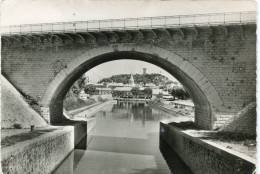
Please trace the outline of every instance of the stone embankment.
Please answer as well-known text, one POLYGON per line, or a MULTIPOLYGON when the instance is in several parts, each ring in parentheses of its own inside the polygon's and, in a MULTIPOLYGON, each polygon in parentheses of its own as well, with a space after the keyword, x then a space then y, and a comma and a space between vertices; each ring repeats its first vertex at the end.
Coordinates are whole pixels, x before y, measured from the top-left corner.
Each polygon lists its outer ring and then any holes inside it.
POLYGON ((98 105, 103 104, 100 102, 96 103, 94 103, 90 105, 78 108, 73 110, 65 111, 66 113, 72 116, 73 116, 84 111, 85 110, 87 110, 98 105))
POLYGON ((160 127, 160 141, 165 142, 177 153, 186 164, 193 172, 195 174, 203 174, 201 173, 210 174, 251 174, 255 170, 256 160, 249 156, 238 152, 228 147, 225 147, 207 139, 200 138, 200 134, 196 134, 196 131, 189 130, 184 128, 180 128, 168 122, 161 122, 160 127))
POLYGON ((193 119, 194 119, 194 111, 193 111, 189 109, 181 108, 182 109, 178 108, 173 108, 175 107, 169 104, 161 103, 148 102, 150 106, 161 110, 167 113, 171 114, 175 116, 184 116, 189 117, 193 119))
POLYGON ((67 112, 67 114, 73 118, 74 119, 87 120, 91 119, 92 116, 99 111, 105 106, 112 103, 117 102, 113 100, 108 100, 108 101, 101 103, 100 102, 98 103, 93 104, 89 106, 77 109, 67 112))
POLYGON ((59 126, 51 127, 42 129, 38 129, 32 132, 29 131, 18 134, 13 135, 4 137, 1 142, 1 155, 2 173, 32 173, 44 174, 51 173, 74 148, 74 130, 73 126, 67 126, 63 127, 59 126))

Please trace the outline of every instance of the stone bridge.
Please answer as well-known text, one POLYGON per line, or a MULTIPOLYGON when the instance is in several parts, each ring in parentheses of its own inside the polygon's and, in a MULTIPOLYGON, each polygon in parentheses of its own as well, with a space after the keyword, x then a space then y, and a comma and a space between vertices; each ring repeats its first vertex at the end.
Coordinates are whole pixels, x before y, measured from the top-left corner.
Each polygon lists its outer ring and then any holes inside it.
POLYGON ((34 98, 40 104, 42 116, 52 124, 62 123, 65 119, 63 115, 63 98, 70 87, 81 75, 90 69, 104 62, 121 59, 133 59, 145 61, 156 65, 166 70, 182 83, 190 94, 195 105, 195 123, 203 129, 213 129, 221 127, 227 124, 232 125, 232 130, 255 131, 255 115, 243 113, 244 117, 242 123, 231 124, 236 119, 244 108, 256 101, 256 28, 254 12, 244 12, 242 13, 234 13, 159 17, 93 21, 84 21, 61 23, 39 24, 12 26, 2 27, 2 74, 20 91, 34 98))

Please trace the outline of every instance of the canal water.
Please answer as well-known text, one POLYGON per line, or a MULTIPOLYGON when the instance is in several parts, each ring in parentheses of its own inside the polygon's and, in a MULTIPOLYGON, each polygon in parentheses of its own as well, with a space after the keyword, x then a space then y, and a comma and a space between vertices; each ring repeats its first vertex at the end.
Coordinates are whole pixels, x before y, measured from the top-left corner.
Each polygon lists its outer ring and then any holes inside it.
POLYGON ((164 112, 153 108, 143 103, 121 102, 120 103, 112 104, 106 106, 94 116, 96 124, 88 137, 88 141, 87 150, 74 150, 63 162, 53 174, 172 174, 187 174, 191 173, 187 167, 183 163, 176 154, 172 152, 166 144, 161 144, 162 154, 159 148, 159 122, 164 119, 175 117, 164 112))

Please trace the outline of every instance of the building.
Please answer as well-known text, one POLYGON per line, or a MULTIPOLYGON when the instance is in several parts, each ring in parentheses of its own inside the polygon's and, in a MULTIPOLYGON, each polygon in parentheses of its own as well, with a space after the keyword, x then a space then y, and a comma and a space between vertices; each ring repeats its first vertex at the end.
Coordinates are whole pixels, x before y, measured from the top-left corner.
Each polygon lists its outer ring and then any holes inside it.
POLYGON ((129 86, 130 86, 134 87, 135 85, 134 79, 132 73, 129 80, 129 86))
POLYGON ((144 85, 144 87, 148 87, 152 89, 155 88, 160 88, 153 83, 147 83, 144 85))
POLYGON ((143 74, 145 75, 147 72, 147 68, 143 68, 143 74))
POLYGON ((107 87, 110 88, 122 87, 125 86, 123 83, 117 83, 113 82, 111 83, 107 83, 107 87))
POLYGON ((123 98, 132 98, 133 96, 131 91, 132 89, 132 87, 125 86, 123 87, 117 87, 113 90, 112 95, 112 96, 116 98, 116 97, 123 98))
POLYGON ((110 88, 96 88, 96 95, 105 95, 112 94, 112 89, 110 88))
POLYGON ((83 100, 87 100, 89 98, 89 94, 87 94, 83 91, 85 90, 80 91, 80 93, 78 95, 79 99, 83 100))

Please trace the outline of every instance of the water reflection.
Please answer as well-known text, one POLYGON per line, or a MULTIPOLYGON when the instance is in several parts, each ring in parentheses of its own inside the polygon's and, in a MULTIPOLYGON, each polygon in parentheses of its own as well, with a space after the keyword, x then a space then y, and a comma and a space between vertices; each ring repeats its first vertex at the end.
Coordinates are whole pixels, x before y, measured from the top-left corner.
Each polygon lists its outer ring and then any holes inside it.
POLYGON ((189 173, 189 171, 185 165, 181 162, 173 152, 166 148, 163 148, 165 159, 171 159, 165 161, 159 149, 159 121, 173 116, 152 108, 144 103, 120 102, 105 107, 95 115, 95 126, 88 136, 92 138, 86 151, 76 149, 71 153, 54 173, 57 174, 84 174, 143 174, 169 174, 172 172, 176 174, 189 173), (169 158, 166 157, 169 153, 169 158), (166 164, 170 164, 170 167, 166 164))
POLYGON ((123 118, 129 118, 132 120, 141 120, 145 123, 146 120, 151 121, 159 121, 164 117, 170 117, 172 116, 161 111, 156 109, 152 109, 150 106, 145 103, 131 102, 117 102, 117 104, 114 104, 111 111, 113 114, 120 113, 120 117, 123 118))

